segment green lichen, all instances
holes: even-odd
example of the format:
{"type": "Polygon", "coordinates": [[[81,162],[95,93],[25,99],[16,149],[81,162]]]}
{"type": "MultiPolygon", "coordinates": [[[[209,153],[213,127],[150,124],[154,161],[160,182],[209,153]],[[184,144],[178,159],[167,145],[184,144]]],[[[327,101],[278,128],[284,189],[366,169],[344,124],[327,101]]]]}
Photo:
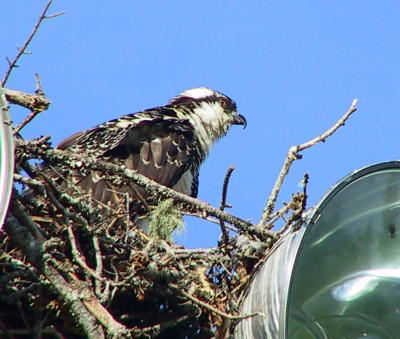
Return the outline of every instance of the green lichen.
{"type": "Polygon", "coordinates": [[[150,213],[149,218],[149,233],[151,237],[157,239],[161,239],[171,241],[172,239],[172,234],[175,229],[182,230],[183,226],[182,216],[180,212],[175,208],[173,199],[168,199],[159,203],[157,207],[150,213]]]}

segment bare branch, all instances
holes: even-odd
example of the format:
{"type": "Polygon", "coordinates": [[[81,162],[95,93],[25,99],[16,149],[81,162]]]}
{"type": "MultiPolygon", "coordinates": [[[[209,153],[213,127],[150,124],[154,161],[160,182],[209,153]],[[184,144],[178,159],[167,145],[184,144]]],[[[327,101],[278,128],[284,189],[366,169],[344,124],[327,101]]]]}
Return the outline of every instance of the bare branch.
{"type": "Polygon", "coordinates": [[[43,18],[47,19],[54,18],[58,16],[60,16],[66,13],[66,11],[62,11],[49,15],[47,15],[43,18]]]}
{"type": "Polygon", "coordinates": [[[283,182],[289,171],[291,166],[294,161],[299,159],[300,157],[298,153],[302,151],[315,145],[320,142],[324,142],[327,138],[337,131],[340,127],[345,125],[345,123],[348,119],[357,109],[356,105],[357,105],[358,100],[354,99],[351,105],[345,114],[329,129],[322,134],[302,144],[290,147],[287,155],[278,177],[269,197],[261,218],[257,226],[259,228],[263,228],[268,221],[274,209],[277,197],[279,193],[282,186],[283,182]]]}
{"type": "MultiPolygon", "coordinates": [[[[86,308],[77,296],[77,292],[70,285],[49,262],[47,262],[41,252],[42,242],[35,240],[32,236],[16,217],[9,215],[5,225],[5,230],[24,253],[28,261],[43,274],[53,286],[62,299],[68,304],[76,316],[74,317],[84,330],[88,338],[106,338],[100,325],[98,325],[95,319],[89,311],[86,308]]],[[[27,214],[23,218],[30,218],[27,214]]]]}
{"type": "Polygon", "coordinates": [[[96,297],[92,296],[91,298],[84,299],[83,302],[86,307],[107,330],[108,333],[113,335],[113,337],[118,338],[126,338],[130,337],[128,329],[124,326],[115,320],[111,314],[107,310],[99,301],[96,297]]]}
{"type": "Polygon", "coordinates": [[[85,259],[78,249],[75,236],[73,231],[71,225],[68,225],[67,229],[68,233],[68,237],[70,241],[72,255],[75,262],[88,274],[95,279],[99,281],[104,281],[106,280],[102,277],[100,275],[87,265],[85,259]]]}
{"type": "Polygon", "coordinates": [[[76,166],[77,162],[81,166],[108,173],[111,176],[116,176],[120,185],[122,177],[127,183],[130,179],[136,184],[144,188],[158,197],[164,199],[172,198],[175,202],[183,203],[188,209],[188,211],[193,212],[199,211],[204,213],[204,218],[211,215],[233,225],[242,232],[252,234],[261,238],[266,237],[277,238],[276,232],[265,230],[259,233],[255,230],[253,224],[212,206],[207,203],[159,184],[134,170],[127,169],[123,166],[119,166],[82,154],[75,154],[67,151],[56,149],[50,149],[40,142],[16,140],[16,145],[23,150],[24,154],[29,154],[35,157],[48,160],[57,163],[63,163],[70,166],[72,161],[76,166]]]}
{"type": "Polygon", "coordinates": [[[17,135],[21,130],[24,127],[37,116],[40,112],[38,111],[32,111],[13,131],[14,135],[17,135]]]}
{"type": "Polygon", "coordinates": [[[40,80],[40,77],[38,73],[35,73],[36,90],[36,94],[40,96],[44,96],[44,94],[40,80]]]}
{"type": "Polygon", "coordinates": [[[36,111],[36,114],[41,112],[47,110],[51,102],[51,101],[44,96],[39,94],[31,94],[20,91],[4,88],[4,90],[7,100],[12,103],[25,107],[32,111],[36,111]]]}
{"type": "Polygon", "coordinates": [[[177,285],[170,283],[169,286],[179,293],[183,295],[190,300],[196,304],[209,310],[227,319],[234,320],[239,320],[244,319],[255,316],[265,316],[265,315],[259,312],[255,312],[250,314],[241,315],[237,315],[229,314],[218,309],[207,303],[202,301],[186,292],[178,287],[177,285]]]}
{"type": "MultiPolygon", "coordinates": [[[[36,23],[31,33],[26,41],[22,47],[18,49],[18,52],[14,59],[11,61],[7,58],[8,64],[9,62],[9,67],[6,72],[2,82],[2,83],[3,88],[8,79],[13,69],[13,68],[18,67],[17,63],[19,59],[22,55],[27,53],[26,50],[28,46],[32,40],[40,26],[42,22],[46,17],[47,12],[53,0],[49,0],[45,6],[36,23]]],[[[47,18],[54,17],[55,15],[51,16],[48,16],[47,18]]],[[[58,13],[56,16],[60,15],[64,13],[58,13]]]]}
{"type": "MultiPolygon", "coordinates": [[[[235,166],[231,165],[227,171],[224,181],[223,185],[221,202],[220,206],[220,210],[223,211],[227,206],[226,201],[227,191],[229,183],[229,180],[232,173],[235,168],[235,166]]],[[[220,219],[220,225],[223,236],[223,241],[226,245],[227,244],[229,237],[229,235],[227,231],[223,220],[220,219]]]]}

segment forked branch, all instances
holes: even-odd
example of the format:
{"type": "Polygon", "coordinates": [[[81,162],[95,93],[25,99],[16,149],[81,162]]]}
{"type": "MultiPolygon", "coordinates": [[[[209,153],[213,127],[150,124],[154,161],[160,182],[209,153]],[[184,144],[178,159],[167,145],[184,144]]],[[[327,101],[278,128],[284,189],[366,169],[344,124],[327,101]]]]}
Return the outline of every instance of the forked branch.
{"type": "Polygon", "coordinates": [[[36,23],[31,33],[21,48],[18,48],[18,51],[16,55],[12,61],[7,58],[9,65],[2,82],[1,84],[4,88],[4,86],[8,79],[12,71],[15,67],[18,67],[17,64],[18,61],[23,54],[27,54],[26,50],[39,28],[43,20],[47,18],[51,18],[64,14],[65,12],[61,12],[51,15],[46,15],[49,8],[53,0],[49,0],[45,6],[36,23]]]}
{"type": "Polygon", "coordinates": [[[334,133],[342,126],[344,126],[349,117],[357,110],[357,104],[358,100],[354,99],[351,105],[347,111],[333,126],[323,133],[308,141],[304,143],[290,147],[287,155],[278,177],[272,190],[265,207],[261,218],[257,226],[261,228],[265,226],[273,212],[275,206],[276,200],[282,186],[283,182],[289,171],[291,166],[295,160],[301,159],[298,153],[317,144],[324,141],[334,133]]]}

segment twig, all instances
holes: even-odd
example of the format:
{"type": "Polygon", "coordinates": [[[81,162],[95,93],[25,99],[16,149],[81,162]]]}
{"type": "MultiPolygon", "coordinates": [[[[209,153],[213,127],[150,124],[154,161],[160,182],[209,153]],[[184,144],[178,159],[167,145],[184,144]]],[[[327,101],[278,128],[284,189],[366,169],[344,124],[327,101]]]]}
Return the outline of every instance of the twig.
{"type": "Polygon", "coordinates": [[[189,314],[185,314],[176,318],[166,321],[162,323],[155,324],[151,326],[142,328],[134,328],[130,331],[133,336],[135,336],[135,335],[139,337],[143,336],[148,333],[152,337],[157,337],[155,336],[161,332],[161,331],[172,327],[176,327],[178,324],[188,320],[191,316],[189,314]]]}
{"type": "Polygon", "coordinates": [[[37,116],[40,112],[38,111],[33,111],[16,127],[15,127],[13,131],[14,135],[17,135],[21,130],[24,127],[37,116]]]}
{"type": "MultiPolygon", "coordinates": [[[[55,268],[50,265],[45,259],[43,253],[41,253],[41,243],[35,240],[32,236],[26,229],[13,215],[9,214],[8,218],[5,225],[5,230],[13,240],[24,253],[28,261],[43,274],[50,282],[61,298],[63,300],[68,304],[71,310],[75,314],[74,318],[84,331],[88,338],[105,338],[104,332],[100,325],[97,324],[95,319],[83,304],[81,300],[77,297],[77,293],[55,268]]],[[[25,218],[30,218],[26,214],[25,218]]]]}
{"type": "Polygon", "coordinates": [[[221,203],[220,206],[220,210],[225,210],[223,209],[230,206],[226,204],[227,191],[229,183],[230,178],[233,171],[234,171],[235,167],[234,165],[231,165],[227,171],[224,181],[223,186],[221,203]]]}
{"type": "Polygon", "coordinates": [[[87,265],[85,260],[84,258],[77,248],[76,239],[73,231],[71,225],[68,225],[67,229],[68,233],[68,237],[70,241],[72,256],[73,256],[73,260],[87,273],[92,277],[97,280],[102,282],[106,280],[106,279],[100,276],[91,268],[87,265]]]}
{"type": "Polygon", "coordinates": [[[307,192],[307,187],[309,180],[309,174],[307,173],[305,173],[303,177],[302,184],[303,192],[303,196],[302,205],[301,207],[302,211],[305,211],[307,203],[307,197],[308,199],[307,192]]]}
{"type": "Polygon", "coordinates": [[[12,103],[25,107],[32,111],[37,111],[37,113],[47,110],[51,103],[52,102],[43,95],[39,94],[31,94],[21,91],[4,88],[5,95],[8,101],[12,103]]]}
{"type": "MultiPolygon", "coordinates": [[[[30,43],[37,31],[40,25],[45,18],[49,18],[54,17],[54,15],[52,16],[48,16],[46,17],[46,14],[53,0],[49,0],[43,10],[31,33],[26,41],[22,47],[18,49],[18,52],[14,59],[10,62],[8,58],[7,59],[9,62],[9,67],[6,72],[2,83],[3,88],[8,79],[13,69],[13,68],[17,67],[17,62],[22,55],[26,53],[26,49],[30,43]]],[[[62,13],[57,13],[57,15],[60,15],[64,13],[62,13]]]]}
{"type": "MultiPolygon", "coordinates": [[[[70,224],[69,219],[70,218],[80,223],[86,227],[88,226],[88,223],[86,219],[79,214],[77,213],[70,213],[59,201],[52,192],[48,189],[47,190],[47,194],[55,206],[63,213],[66,224],[70,224]]],[[[52,179],[47,177],[48,176],[43,175],[43,176],[46,181],[53,189],[57,188],[52,179]]]]}
{"type": "Polygon", "coordinates": [[[44,96],[44,94],[40,80],[40,77],[38,73],[35,73],[36,90],[35,92],[37,95],[44,96]]]}
{"type": "Polygon", "coordinates": [[[46,98],[41,85],[39,75],[37,72],[35,75],[36,88],[35,95],[30,94],[15,90],[5,89],[5,93],[7,100],[13,103],[27,108],[31,110],[31,112],[18,126],[14,128],[13,135],[17,135],[20,131],[23,128],[31,121],[40,113],[48,109],[51,102],[50,100],[46,98]]]}
{"type": "Polygon", "coordinates": [[[342,126],[344,126],[349,117],[358,109],[356,107],[358,100],[354,99],[350,107],[344,115],[329,129],[322,134],[302,144],[290,147],[284,163],[277,179],[269,197],[261,218],[257,226],[258,228],[262,228],[266,223],[269,219],[274,209],[277,197],[279,193],[284,180],[288,173],[293,162],[301,157],[297,154],[300,152],[315,145],[320,142],[323,142],[337,130],[342,126]]]}
{"type": "MultiPolygon", "coordinates": [[[[220,207],[220,211],[224,211],[225,207],[227,207],[226,203],[227,191],[231,174],[235,168],[235,166],[231,165],[227,171],[223,184],[222,195],[220,207]]],[[[219,219],[221,229],[223,237],[223,241],[226,245],[227,244],[229,239],[229,235],[224,223],[223,219],[219,219]]]]}
{"type": "Polygon", "coordinates": [[[202,301],[186,292],[176,285],[171,283],[168,285],[172,288],[177,292],[183,295],[194,303],[207,309],[212,312],[217,314],[227,319],[234,320],[239,320],[244,319],[255,316],[265,316],[265,315],[259,312],[255,312],[250,314],[240,315],[235,315],[229,314],[218,309],[207,303],[202,301]]]}
{"type": "MultiPolygon", "coordinates": [[[[14,338],[10,335],[21,336],[30,337],[32,334],[32,330],[29,328],[23,328],[21,329],[1,329],[0,331],[0,335],[9,335],[9,338],[14,338]]],[[[48,334],[53,338],[59,339],[63,339],[64,337],[52,326],[41,329],[41,334],[48,334]]]]}
{"type": "Polygon", "coordinates": [[[130,338],[129,332],[127,328],[123,325],[114,319],[113,317],[107,310],[99,301],[96,297],[93,296],[88,298],[83,299],[83,303],[89,311],[106,329],[108,334],[112,334],[114,338],[130,338]]]}
{"type": "Polygon", "coordinates": [[[18,200],[17,201],[18,194],[16,190],[14,190],[13,193],[13,197],[14,197],[11,202],[11,207],[15,216],[19,219],[35,238],[35,239],[39,241],[43,241],[44,239],[42,234],[41,234],[39,225],[34,222],[26,213],[24,209],[18,200]]]}
{"type": "Polygon", "coordinates": [[[284,206],[277,211],[272,215],[268,221],[268,224],[265,225],[266,230],[267,229],[271,229],[274,227],[274,223],[281,217],[285,215],[292,207],[292,205],[291,203],[287,203],[283,202],[284,206]]]}
{"type": "Polygon", "coordinates": [[[131,180],[136,184],[144,188],[158,197],[164,199],[171,198],[178,202],[186,205],[189,211],[199,211],[204,213],[204,218],[210,215],[223,220],[233,225],[242,232],[251,234],[260,237],[266,236],[275,239],[279,238],[274,231],[264,230],[260,233],[255,230],[254,225],[247,221],[243,220],[217,208],[214,207],[207,203],[159,184],[136,171],[91,157],[84,154],[78,154],[63,150],[46,148],[44,144],[39,141],[27,141],[17,140],[16,144],[20,149],[24,153],[56,163],[63,163],[71,167],[71,163],[75,166],[80,165],[83,171],[85,167],[90,169],[108,173],[109,179],[112,183],[112,176],[115,176],[116,181],[119,185],[127,183],[131,180]]]}
{"type": "MultiPolygon", "coordinates": [[[[100,246],[99,240],[97,236],[93,236],[92,243],[93,241],[93,247],[95,251],[96,267],[95,272],[100,278],[103,272],[103,264],[100,246]]],[[[99,297],[101,294],[101,283],[99,283],[96,279],[95,282],[95,292],[99,297]]]]}
{"type": "Polygon", "coordinates": [[[66,13],[66,11],[61,11],[50,15],[46,15],[45,18],[45,19],[49,19],[54,18],[58,16],[60,16],[66,13]]]}
{"type": "Polygon", "coordinates": [[[45,190],[45,185],[41,181],[34,179],[29,178],[20,174],[14,173],[14,181],[16,181],[28,186],[36,188],[42,191],[43,193],[45,190]]]}

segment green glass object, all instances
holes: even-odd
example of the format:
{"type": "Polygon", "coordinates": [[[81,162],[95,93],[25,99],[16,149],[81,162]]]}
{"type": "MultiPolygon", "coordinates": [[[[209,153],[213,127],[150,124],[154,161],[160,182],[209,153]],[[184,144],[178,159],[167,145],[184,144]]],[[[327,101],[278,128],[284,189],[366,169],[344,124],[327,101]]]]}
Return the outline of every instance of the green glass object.
{"type": "Polygon", "coordinates": [[[371,166],[358,171],[347,177],[338,184],[322,199],[308,224],[295,261],[289,291],[286,318],[286,337],[292,339],[335,338],[400,338],[400,163],[396,161],[371,166]]]}

